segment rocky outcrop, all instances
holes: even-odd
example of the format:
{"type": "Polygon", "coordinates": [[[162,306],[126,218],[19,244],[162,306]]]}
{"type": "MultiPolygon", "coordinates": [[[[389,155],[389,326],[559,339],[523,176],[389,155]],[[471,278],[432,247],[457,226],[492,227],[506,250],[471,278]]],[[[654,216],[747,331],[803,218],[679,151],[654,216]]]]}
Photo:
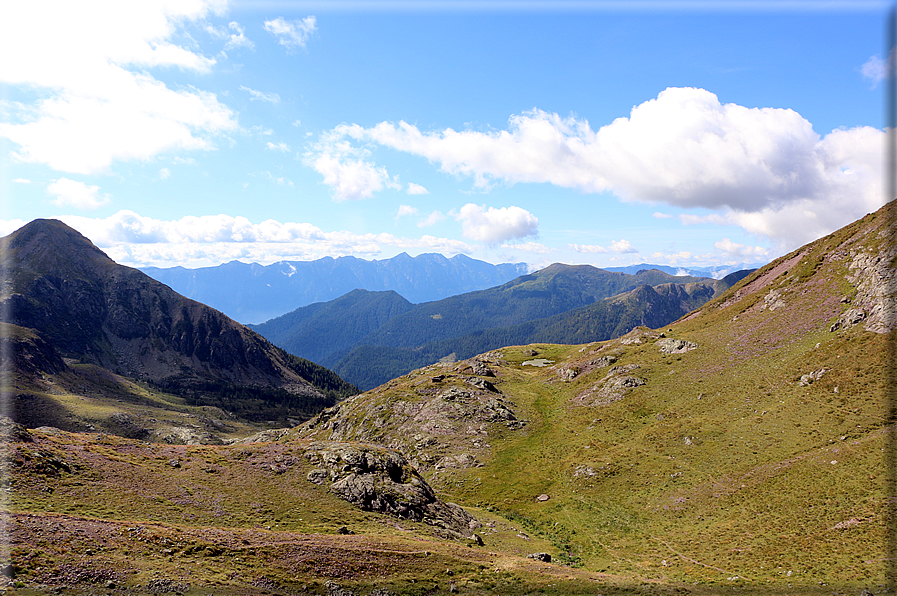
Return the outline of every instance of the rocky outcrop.
{"type": "Polygon", "coordinates": [[[897,271],[894,267],[894,261],[897,257],[897,248],[891,247],[872,251],[866,250],[854,253],[848,268],[847,280],[856,287],[856,296],[850,301],[852,306],[846,310],[832,326],[831,331],[848,328],[863,322],[865,330],[877,333],[884,333],[897,328],[897,271]]]}
{"type": "Polygon", "coordinates": [[[798,383],[799,386],[807,386],[820,379],[828,370],[827,368],[822,368],[812,372],[802,375],[799,380],[798,383]]]}
{"type": "Polygon", "coordinates": [[[292,433],[296,437],[334,441],[382,444],[404,454],[417,469],[425,471],[434,469],[479,467],[481,461],[489,456],[489,438],[501,428],[515,431],[525,428],[527,422],[521,419],[516,410],[517,406],[495,387],[501,380],[492,375],[491,380],[457,373],[471,372],[474,367],[480,372],[491,371],[482,361],[470,360],[452,366],[436,365],[422,369],[416,379],[409,379],[403,390],[377,390],[352,398],[322,412],[292,433]]]}
{"type": "Polygon", "coordinates": [[[677,354],[684,353],[697,348],[698,346],[696,343],[680,339],[664,338],[655,342],[661,352],[667,354],[677,354]]]}
{"type": "Polygon", "coordinates": [[[440,534],[456,538],[467,538],[480,523],[458,505],[441,501],[427,483],[402,455],[394,451],[381,447],[357,444],[316,442],[311,444],[305,453],[305,457],[316,467],[307,476],[309,481],[322,485],[329,483],[330,490],[345,500],[366,511],[373,511],[428,524],[440,529],[440,534]]]}
{"type": "Polygon", "coordinates": [[[646,384],[645,378],[630,375],[629,373],[640,368],[636,363],[620,366],[613,366],[602,380],[588,387],[573,399],[573,404],[584,406],[599,406],[608,405],[621,399],[633,389],[646,384]]]}
{"type": "Polygon", "coordinates": [[[15,422],[10,418],[6,416],[0,416],[0,441],[16,443],[33,442],[33,437],[24,426],[15,422]]]}

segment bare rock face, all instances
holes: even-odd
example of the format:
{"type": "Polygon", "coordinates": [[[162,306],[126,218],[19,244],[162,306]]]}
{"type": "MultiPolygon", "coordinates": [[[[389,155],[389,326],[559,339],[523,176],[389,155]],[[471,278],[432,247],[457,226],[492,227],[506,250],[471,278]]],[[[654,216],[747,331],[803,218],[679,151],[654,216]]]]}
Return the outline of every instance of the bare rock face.
{"type": "Polygon", "coordinates": [[[696,343],[680,339],[664,338],[655,342],[661,352],[667,354],[680,354],[694,349],[698,347],[696,343]]]}
{"type": "Polygon", "coordinates": [[[863,251],[853,254],[848,269],[847,280],[856,287],[857,292],[852,302],[852,307],[845,311],[831,327],[831,331],[847,328],[863,322],[865,330],[877,333],[886,333],[897,326],[897,271],[892,264],[897,255],[897,248],[892,247],[888,249],[883,248],[878,251],[863,251]]]}
{"type": "Polygon", "coordinates": [[[381,447],[358,444],[314,442],[310,445],[304,456],[317,468],[308,473],[308,480],[317,484],[330,483],[330,490],[349,502],[364,510],[383,513],[397,517],[426,523],[440,529],[442,534],[454,538],[467,538],[479,523],[459,506],[441,501],[427,483],[400,453],[381,447]]]}

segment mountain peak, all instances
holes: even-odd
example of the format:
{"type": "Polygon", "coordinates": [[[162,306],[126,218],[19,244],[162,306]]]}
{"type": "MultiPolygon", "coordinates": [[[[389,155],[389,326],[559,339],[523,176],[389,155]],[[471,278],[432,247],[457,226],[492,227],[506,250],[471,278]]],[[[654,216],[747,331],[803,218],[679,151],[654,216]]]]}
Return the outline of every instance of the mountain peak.
{"type": "Polygon", "coordinates": [[[97,267],[106,267],[114,265],[113,261],[87,238],[61,221],[53,219],[36,219],[11,234],[0,240],[0,247],[4,264],[8,266],[14,263],[26,263],[44,270],[52,270],[58,273],[87,274],[97,267]]]}

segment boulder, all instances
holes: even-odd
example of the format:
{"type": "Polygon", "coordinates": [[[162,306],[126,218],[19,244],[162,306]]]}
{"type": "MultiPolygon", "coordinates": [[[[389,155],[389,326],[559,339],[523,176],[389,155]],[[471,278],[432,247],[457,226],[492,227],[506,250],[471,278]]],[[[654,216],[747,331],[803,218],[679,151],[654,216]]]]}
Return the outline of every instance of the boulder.
{"type": "Polygon", "coordinates": [[[427,483],[400,453],[384,448],[371,445],[317,442],[310,445],[304,456],[317,468],[308,474],[308,480],[320,484],[330,482],[330,490],[345,500],[364,510],[383,513],[404,519],[423,522],[441,529],[448,536],[459,539],[469,537],[471,526],[478,526],[476,519],[457,505],[441,501],[427,483]]]}

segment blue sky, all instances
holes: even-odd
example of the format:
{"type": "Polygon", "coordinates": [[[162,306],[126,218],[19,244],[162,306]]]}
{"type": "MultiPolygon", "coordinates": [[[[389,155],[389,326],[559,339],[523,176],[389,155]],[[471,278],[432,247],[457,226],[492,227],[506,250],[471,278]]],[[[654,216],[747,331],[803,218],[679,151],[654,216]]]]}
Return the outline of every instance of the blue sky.
{"type": "Polygon", "coordinates": [[[888,3],[645,3],[575,2],[560,10],[552,3],[356,2],[352,3],[181,1],[147,0],[142,2],[7,3],[0,7],[0,55],[18,57],[0,62],[0,181],[3,198],[0,233],[7,233],[35,218],[62,218],[123,264],[196,267],[236,260],[265,263],[347,255],[371,259],[427,252],[462,253],[491,262],[524,261],[537,268],[556,261],[611,266],[647,262],[691,267],[767,261],[846,224],[882,205],[884,24],[888,3]]]}

